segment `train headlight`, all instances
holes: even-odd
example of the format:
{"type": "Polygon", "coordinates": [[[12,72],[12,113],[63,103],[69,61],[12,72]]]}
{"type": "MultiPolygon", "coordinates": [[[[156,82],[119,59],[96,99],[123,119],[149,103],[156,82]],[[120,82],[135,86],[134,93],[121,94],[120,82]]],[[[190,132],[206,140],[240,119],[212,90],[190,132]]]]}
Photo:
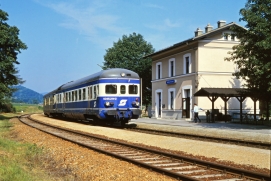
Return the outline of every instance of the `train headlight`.
{"type": "Polygon", "coordinates": [[[105,102],[105,106],[108,107],[110,106],[110,102],[105,102]]]}
{"type": "Polygon", "coordinates": [[[108,102],[108,101],[103,104],[107,107],[109,107],[114,105],[114,102],[108,102]]]}
{"type": "Polygon", "coordinates": [[[125,73],[121,73],[121,77],[124,77],[125,75],[125,73]]]}
{"type": "Polygon", "coordinates": [[[134,102],[133,100],[132,105],[138,107],[139,106],[139,102],[135,101],[134,102]]]}

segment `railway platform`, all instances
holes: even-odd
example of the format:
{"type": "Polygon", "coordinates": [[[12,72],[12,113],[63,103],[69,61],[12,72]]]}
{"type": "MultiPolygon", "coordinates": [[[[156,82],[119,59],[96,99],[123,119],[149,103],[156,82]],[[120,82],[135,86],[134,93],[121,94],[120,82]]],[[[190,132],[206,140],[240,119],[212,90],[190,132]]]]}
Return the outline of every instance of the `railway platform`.
{"type": "Polygon", "coordinates": [[[210,136],[214,137],[225,138],[245,140],[260,142],[271,143],[271,126],[263,125],[259,125],[243,124],[228,122],[222,122],[208,123],[204,120],[200,123],[195,123],[192,121],[184,119],[177,120],[169,119],[159,119],[153,118],[143,117],[135,120],[131,120],[128,126],[135,126],[139,128],[154,129],[166,131],[183,133],[188,134],[194,134],[204,136],[210,136]]]}

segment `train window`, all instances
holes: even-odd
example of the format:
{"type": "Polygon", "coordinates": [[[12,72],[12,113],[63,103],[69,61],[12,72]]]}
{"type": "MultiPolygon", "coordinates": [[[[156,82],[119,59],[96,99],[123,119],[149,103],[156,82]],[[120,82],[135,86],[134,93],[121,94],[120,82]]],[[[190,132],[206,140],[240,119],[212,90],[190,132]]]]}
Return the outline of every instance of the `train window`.
{"type": "Polygon", "coordinates": [[[129,94],[137,94],[138,92],[138,86],[136,85],[129,85],[129,94]]]}
{"type": "Polygon", "coordinates": [[[112,85],[107,85],[105,86],[106,92],[106,94],[116,94],[117,92],[117,85],[110,84],[112,85]]]}
{"type": "Polygon", "coordinates": [[[93,99],[93,87],[91,85],[90,90],[90,99],[93,99]]]}
{"type": "Polygon", "coordinates": [[[72,101],[74,101],[74,91],[72,91],[72,101]]]}
{"type": "Polygon", "coordinates": [[[87,99],[86,98],[86,89],[84,87],[83,92],[83,100],[87,99]]]}
{"type": "Polygon", "coordinates": [[[79,98],[78,100],[80,101],[82,97],[81,93],[82,95],[82,92],[80,88],[79,90],[79,94],[78,92],[79,98]]]}
{"type": "Polygon", "coordinates": [[[66,97],[65,95],[66,99],[66,102],[70,101],[69,100],[68,93],[66,91],[66,97]]]}
{"type": "Polygon", "coordinates": [[[97,88],[96,93],[96,98],[99,94],[99,85],[96,85],[96,90],[97,88]]]}
{"type": "Polygon", "coordinates": [[[93,86],[93,99],[96,99],[96,86],[93,86]]]}
{"type": "Polygon", "coordinates": [[[77,96],[77,90],[75,91],[74,92],[75,101],[77,101],[78,97],[77,96]]]}
{"type": "Polygon", "coordinates": [[[120,92],[121,94],[125,94],[126,92],[126,86],[125,85],[121,85],[120,88],[120,92]]]}

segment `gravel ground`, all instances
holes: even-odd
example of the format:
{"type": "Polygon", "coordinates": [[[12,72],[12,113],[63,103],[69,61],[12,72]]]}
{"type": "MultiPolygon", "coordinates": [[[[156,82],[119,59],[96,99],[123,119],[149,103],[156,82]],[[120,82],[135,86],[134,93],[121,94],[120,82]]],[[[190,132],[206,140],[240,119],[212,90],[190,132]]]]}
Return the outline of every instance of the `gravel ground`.
{"type": "Polygon", "coordinates": [[[94,180],[92,181],[101,180],[126,180],[159,181],[170,181],[176,180],[161,174],[158,174],[149,170],[142,168],[130,163],[102,154],[96,152],[79,146],[58,138],[29,127],[19,122],[18,119],[15,118],[11,120],[15,125],[13,131],[13,137],[15,134],[18,140],[33,143],[40,147],[44,147],[48,152],[48,157],[52,159],[45,160],[49,163],[44,163],[43,167],[53,175],[54,180],[94,180]],[[55,168],[53,171],[52,167],[55,168]]]}
{"type": "MultiPolygon", "coordinates": [[[[206,160],[215,160],[220,163],[231,165],[239,165],[239,167],[264,173],[269,173],[270,165],[270,150],[264,150],[260,149],[214,143],[183,139],[179,138],[171,138],[163,136],[151,135],[132,132],[125,130],[97,126],[85,125],[78,123],[70,122],[47,118],[40,114],[32,115],[33,118],[61,126],[80,130],[95,134],[102,135],[112,138],[119,139],[131,142],[169,150],[183,154],[192,155],[198,158],[206,160]]],[[[57,164],[57,167],[71,170],[76,179],[74,180],[175,180],[166,176],[158,174],[123,161],[121,161],[93,151],[85,149],[73,144],[40,132],[36,130],[23,125],[16,121],[14,132],[15,130],[19,137],[24,140],[44,147],[48,149],[50,154],[57,164]]]]}

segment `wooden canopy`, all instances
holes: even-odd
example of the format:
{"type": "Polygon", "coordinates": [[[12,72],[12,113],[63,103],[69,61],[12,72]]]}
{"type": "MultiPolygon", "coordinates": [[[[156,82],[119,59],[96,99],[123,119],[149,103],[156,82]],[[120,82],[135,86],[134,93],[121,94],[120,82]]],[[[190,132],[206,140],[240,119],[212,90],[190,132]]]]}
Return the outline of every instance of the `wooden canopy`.
{"type": "MultiPolygon", "coordinates": [[[[208,97],[212,103],[212,112],[214,112],[214,103],[218,97],[222,97],[221,98],[224,102],[225,116],[227,113],[227,101],[232,97],[233,97],[237,98],[240,103],[240,119],[242,123],[242,102],[248,97],[250,97],[254,102],[254,118],[256,121],[256,101],[259,100],[255,97],[253,95],[248,89],[240,88],[202,88],[193,95],[195,96],[208,97]]],[[[211,120],[214,121],[214,116],[212,113],[211,118],[211,120]]]]}

